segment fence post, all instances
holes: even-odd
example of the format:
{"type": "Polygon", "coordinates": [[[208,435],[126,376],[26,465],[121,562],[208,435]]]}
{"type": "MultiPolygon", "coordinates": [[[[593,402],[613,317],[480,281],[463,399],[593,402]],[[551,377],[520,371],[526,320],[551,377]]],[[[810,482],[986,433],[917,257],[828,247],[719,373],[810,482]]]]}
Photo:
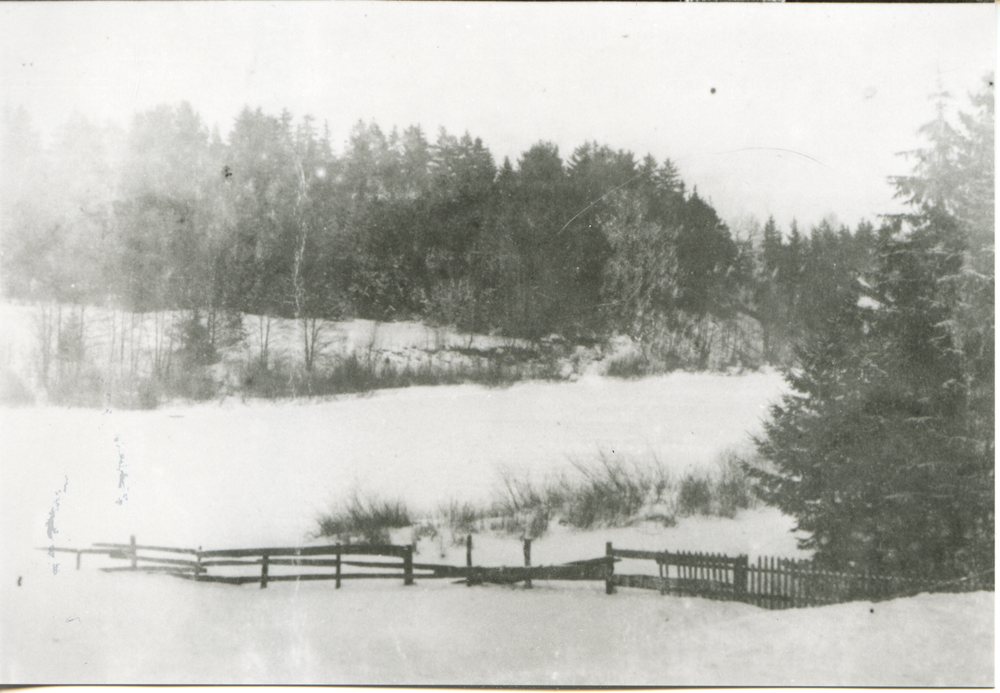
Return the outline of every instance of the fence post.
{"type": "MultiPolygon", "coordinates": [[[[524,563],[526,568],[530,568],[531,564],[531,538],[525,538],[523,551],[524,557],[524,563]]],[[[532,589],[532,582],[530,576],[530,570],[525,580],[525,589],[532,589]]]]}
{"type": "Polygon", "coordinates": [[[340,589],[341,585],[341,556],[342,554],[341,547],[338,543],[337,547],[336,560],[336,576],[335,589],[340,589]]]}
{"type": "Polygon", "coordinates": [[[734,589],[735,593],[741,597],[745,596],[748,590],[748,555],[742,555],[736,558],[733,567],[734,589]]]}
{"type": "Polygon", "coordinates": [[[614,580],[613,582],[614,564],[612,542],[607,542],[606,545],[606,594],[610,595],[614,593],[614,580]]]}
{"type": "Polygon", "coordinates": [[[262,558],[262,564],[261,577],[260,588],[263,589],[267,587],[268,576],[269,556],[265,553],[262,558]]]}
{"type": "Polygon", "coordinates": [[[471,534],[468,534],[466,542],[466,556],[467,578],[466,585],[471,587],[473,583],[472,568],[472,549],[473,543],[471,534]]]}
{"type": "Polygon", "coordinates": [[[410,586],[414,584],[413,575],[413,545],[407,545],[404,550],[403,557],[404,581],[404,586],[410,586]]]}
{"type": "Polygon", "coordinates": [[[667,552],[664,552],[657,558],[658,574],[661,580],[659,594],[664,595],[667,593],[667,589],[669,569],[666,563],[667,557],[667,552]]]}
{"type": "Polygon", "coordinates": [[[137,568],[136,539],[135,535],[130,535],[130,557],[131,567],[133,570],[137,568]]]}
{"type": "Polygon", "coordinates": [[[76,570],[79,570],[81,565],[81,553],[78,549],[76,552],[76,570]]]}

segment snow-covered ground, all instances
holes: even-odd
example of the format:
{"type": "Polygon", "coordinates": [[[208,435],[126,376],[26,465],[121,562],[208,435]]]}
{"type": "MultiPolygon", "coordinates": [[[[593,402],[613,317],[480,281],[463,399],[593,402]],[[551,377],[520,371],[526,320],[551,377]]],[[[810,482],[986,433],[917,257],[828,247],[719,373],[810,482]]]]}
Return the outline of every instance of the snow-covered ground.
{"type": "Polygon", "coordinates": [[[327,582],[273,584],[267,589],[187,582],[157,575],[105,574],[81,569],[47,581],[30,581],[17,591],[5,589],[4,623],[17,625],[4,637],[3,676],[4,682],[261,683],[571,685],[696,685],[991,686],[993,651],[993,594],[927,595],[876,604],[861,602],[811,609],[771,612],[742,604],[663,596],[640,589],[606,596],[600,583],[535,583],[534,588],[475,587],[425,582],[409,587],[383,581],[352,581],[337,591],[327,582]]]}
{"type": "MultiPolygon", "coordinates": [[[[139,314],[124,313],[102,307],[88,307],[81,313],[79,306],[11,302],[0,300],[0,365],[9,369],[40,399],[46,396],[39,382],[41,328],[47,318],[51,331],[50,348],[56,348],[59,320],[64,331],[76,320],[82,320],[84,353],[88,364],[104,377],[134,368],[138,375],[152,374],[157,347],[165,359],[166,352],[181,347],[176,336],[185,314],[175,311],[139,314]]],[[[317,364],[323,367],[351,354],[380,365],[388,363],[398,368],[431,366],[442,370],[475,362],[467,350],[485,351],[518,348],[530,350],[534,347],[527,341],[493,335],[462,333],[451,327],[427,325],[418,321],[379,322],[361,319],[323,322],[317,340],[317,364]]],[[[293,367],[302,363],[302,324],[295,320],[242,315],[242,338],[234,344],[219,345],[220,362],[211,369],[213,377],[231,389],[241,366],[258,360],[265,343],[271,366],[293,367]]],[[[598,355],[595,350],[589,350],[590,360],[598,355]]]]}
{"type": "Polygon", "coordinates": [[[600,453],[638,460],[654,457],[680,473],[691,467],[712,467],[721,451],[745,444],[749,432],[758,430],[768,402],[782,387],[776,373],[742,376],[679,374],[630,382],[591,376],[574,383],[521,383],[497,390],[473,385],[386,390],[322,401],[226,402],[167,407],[152,411],[107,411],[50,407],[3,410],[5,492],[14,492],[21,508],[19,533],[38,537],[59,494],[55,523],[61,543],[101,541],[134,533],[145,543],[225,545],[246,541],[288,543],[312,530],[314,516],[356,489],[404,499],[418,511],[432,512],[449,499],[487,502],[497,488],[501,468],[541,479],[548,473],[596,460],[600,453]]]}
{"type": "MultiPolygon", "coordinates": [[[[0,587],[0,682],[455,684],[986,686],[993,684],[993,594],[925,595],[878,604],[859,603],[782,612],[627,589],[608,597],[600,583],[535,583],[534,590],[419,580],[412,588],[395,581],[349,581],[338,592],[330,582],[272,584],[268,589],[192,583],[165,576],[102,573],[98,557],[85,556],[78,572],[71,555],[34,550],[48,544],[84,548],[97,541],[125,541],[134,533],[141,543],[223,548],[306,543],[317,515],[355,489],[402,497],[419,512],[431,513],[451,499],[485,502],[493,496],[502,467],[540,479],[603,453],[635,460],[654,456],[677,472],[713,466],[722,451],[746,444],[783,385],[773,372],[735,376],[680,373],[630,382],[587,376],[574,383],[521,383],[500,390],[469,386],[407,389],[325,400],[177,405],[153,411],[97,411],[48,407],[0,410],[0,505],[2,509],[0,587]]],[[[760,508],[733,518],[685,518],[669,529],[652,523],[583,532],[555,525],[532,545],[536,565],[602,556],[606,540],[621,547],[795,556],[791,519],[760,508]]],[[[522,560],[518,538],[486,534],[476,537],[475,563],[518,565],[522,560]]],[[[419,542],[420,559],[462,564],[463,550],[444,536],[419,542]]]]}

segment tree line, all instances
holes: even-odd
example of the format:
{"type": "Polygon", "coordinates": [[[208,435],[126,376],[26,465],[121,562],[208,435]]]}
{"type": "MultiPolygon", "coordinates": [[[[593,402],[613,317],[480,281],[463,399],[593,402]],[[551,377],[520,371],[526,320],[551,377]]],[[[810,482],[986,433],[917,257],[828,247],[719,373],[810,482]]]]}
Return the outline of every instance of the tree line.
{"type": "Polygon", "coordinates": [[[190,315],[188,335],[201,334],[213,347],[227,321],[238,315],[292,318],[302,323],[304,366],[310,370],[320,321],[357,317],[381,320],[418,319],[470,331],[536,339],[556,334],[575,342],[595,342],[619,332],[635,338],[648,362],[705,368],[715,326],[751,322],[756,328],[729,341],[727,362],[749,365],[789,362],[792,344],[840,303],[857,299],[854,275],[868,266],[881,232],[864,222],[853,230],[824,221],[807,232],[778,228],[773,220],[733,233],[708,201],[686,186],[675,164],[588,141],[564,159],[555,145],[541,140],[513,162],[497,163],[480,139],[440,130],[432,143],[419,125],[385,133],[377,124],[358,122],[339,154],[334,154],[329,131],[310,118],[243,108],[225,141],[185,103],[138,113],[126,130],[74,116],[44,148],[23,109],[4,113],[4,166],[2,290],[8,298],[61,304],[114,306],[135,315],[178,310],[190,315]],[[694,344],[693,355],[675,353],[678,338],[694,344]]]}

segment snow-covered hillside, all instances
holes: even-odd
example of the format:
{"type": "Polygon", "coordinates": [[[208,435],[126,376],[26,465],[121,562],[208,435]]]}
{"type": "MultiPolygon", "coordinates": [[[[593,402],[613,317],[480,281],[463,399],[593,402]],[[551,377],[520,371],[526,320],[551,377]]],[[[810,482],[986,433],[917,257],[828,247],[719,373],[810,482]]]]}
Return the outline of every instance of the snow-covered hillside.
{"type": "MultiPolygon", "coordinates": [[[[164,363],[170,352],[180,349],[179,335],[185,314],[174,311],[140,314],[124,313],[106,308],[0,302],[0,365],[29,390],[35,400],[44,401],[47,395],[40,381],[41,348],[46,334],[49,350],[56,352],[59,332],[82,327],[82,352],[86,365],[104,379],[117,377],[126,372],[142,377],[152,375],[155,362],[164,363]]],[[[453,328],[427,325],[416,321],[383,322],[355,319],[343,321],[322,321],[316,340],[316,363],[321,370],[351,355],[382,366],[390,365],[398,369],[430,367],[440,372],[478,362],[472,354],[517,349],[533,354],[537,345],[521,340],[491,335],[462,333],[453,328]]],[[[302,324],[296,320],[243,315],[239,324],[220,328],[218,351],[219,362],[208,369],[223,395],[237,392],[240,369],[259,360],[265,350],[269,366],[288,370],[302,365],[302,324]]],[[[590,366],[598,351],[581,349],[585,363],[565,364],[568,376],[575,368],[590,366]]],[[[51,357],[50,377],[56,369],[55,356],[51,357]]]]}
{"type": "MultiPolygon", "coordinates": [[[[713,467],[721,451],[747,443],[783,384],[773,372],[739,376],[680,374],[628,382],[588,376],[573,383],[522,383],[498,390],[474,386],[416,388],[325,400],[177,405],[153,411],[99,411],[47,407],[0,410],[0,500],[2,508],[0,586],[0,682],[509,684],[794,685],[992,685],[993,594],[925,595],[878,604],[859,603],[783,612],[624,588],[608,597],[600,583],[535,583],[534,590],[421,581],[411,588],[394,581],[351,581],[337,592],[331,583],[276,583],[266,590],[181,581],[167,576],[101,573],[91,555],[76,572],[72,556],[35,550],[50,544],[84,548],[97,541],[125,541],[134,533],[142,543],[219,548],[307,543],[317,515],[355,489],[402,497],[418,512],[432,513],[451,499],[486,502],[496,490],[500,468],[539,479],[603,454],[634,459],[655,456],[676,473],[713,467]]],[[[536,565],[602,556],[606,540],[620,547],[796,556],[792,520],[771,509],[744,510],[737,518],[682,518],[674,528],[647,522],[632,527],[581,531],[554,524],[532,547],[536,565]]],[[[485,533],[476,537],[476,564],[520,564],[519,538],[485,533]]],[[[461,564],[462,549],[443,538],[420,541],[421,558],[461,564]]]]}

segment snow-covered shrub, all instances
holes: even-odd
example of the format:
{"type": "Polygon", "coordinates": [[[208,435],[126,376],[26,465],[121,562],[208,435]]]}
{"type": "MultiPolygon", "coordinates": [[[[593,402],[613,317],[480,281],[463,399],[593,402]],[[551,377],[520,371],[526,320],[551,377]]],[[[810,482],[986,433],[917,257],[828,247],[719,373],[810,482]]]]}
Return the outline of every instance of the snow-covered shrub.
{"type": "Polygon", "coordinates": [[[106,389],[100,373],[94,365],[84,362],[72,368],[67,368],[55,379],[51,379],[48,388],[48,397],[50,402],[65,405],[93,407],[100,407],[106,401],[106,389]]]}
{"type": "Polygon", "coordinates": [[[261,363],[260,359],[254,358],[240,365],[239,386],[243,397],[258,397],[272,399],[290,395],[289,386],[291,375],[279,364],[275,363],[268,365],[261,363]]]}
{"type": "Polygon", "coordinates": [[[752,480],[744,470],[744,465],[750,463],[743,459],[740,454],[732,450],[724,452],[719,461],[719,474],[715,482],[714,494],[715,498],[715,514],[724,517],[734,517],[739,510],[753,507],[758,503],[753,491],[752,480]]]}
{"type": "Polygon", "coordinates": [[[411,514],[405,502],[400,499],[387,499],[376,496],[363,497],[356,492],[339,508],[330,513],[322,515],[317,519],[319,529],[317,537],[336,537],[339,541],[350,542],[360,539],[362,543],[373,544],[390,544],[389,529],[408,527],[412,525],[411,514]]]}
{"type": "Polygon", "coordinates": [[[640,378],[651,374],[651,364],[641,353],[635,352],[630,352],[610,359],[605,372],[607,376],[622,378],[640,378]]]}
{"type": "Polygon", "coordinates": [[[712,483],[707,475],[693,472],[688,472],[681,480],[679,488],[678,501],[678,509],[681,515],[687,516],[700,514],[705,515],[710,514],[712,507],[712,483]]]}
{"type": "Polygon", "coordinates": [[[162,396],[162,388],[159,382],[155,379],[151,377],[134,378],[134,388],[128,389],[125,399],[127,407],[150,410],[158,407],[162,396]]]}
{"type": "Polygon", "coordinates": [[[454,543],[458,544],[464,541],[466,536],[477,531],[482,514],[474,505],[468,502],[461,502],[454,499],[447,505],[441,507],[440,512],[450,531],[454,543]]]}
{"type": "Polygon", "coordinates": [[[681,479],[677,493],[676,503],[678,512],[683,516],[700,515],[709,515],[732,518],[741,510],[756,506],[758,501],[754,493],[752,479],[746,471],[746,466],[755,464],[756,460],[747,460],[739,451],[727,450],[717,460],[718,469],[715,473],[703,471],[690,471],[681,479]]]}
{"type": "Polygon", "coordinates": [[[212,399],[218,396],[220,389],[219,383],[215,380],[210,370],[202,366],[192,366],[172,369],[168,376],[161,378],[166,393],[170,396],[187,400],[198,401],[212,399]]]}
{"type": "Polygon", "coordinates": [[[564,518],[570,524],[579,528],[626,525],[636,520],[645,506],[654,499],[653,494],[658,486],[657,479],[665,480],[664,472],[656,476],[648,469],[636,464],[627,466],[621,458],[613,458],[602,451],[599,465],[593,468],[579,464],[575,465],[583,480],[566,488],[564,518]]]}
{"type": "Polygon", "coordinates": [[[175,337],[181,345],[176,351],[175,358],[183,367],[193,367],[210,365],[218,362],[220,357],[209,330],[203,322],[200,314],[197,310],[183,315],[179,323],[174,326],[175,337]]]}

